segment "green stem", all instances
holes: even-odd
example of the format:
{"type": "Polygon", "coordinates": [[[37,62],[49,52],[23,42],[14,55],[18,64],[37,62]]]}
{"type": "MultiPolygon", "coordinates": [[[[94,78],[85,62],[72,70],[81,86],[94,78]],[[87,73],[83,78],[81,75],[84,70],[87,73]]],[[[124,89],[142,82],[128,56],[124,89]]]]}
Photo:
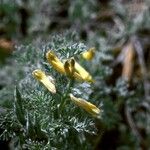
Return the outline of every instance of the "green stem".
{"type": "Polygon", "coordinates": [[[60,106],[59,105],[60,113],[62,111],[66,103],[66,99],[68,95],[71,91],[71,86],[72,88],[74,84],[74,80],[72,79],[70,80],[69,81],[66,93],[62,96],[62,98],[60,106]]]}

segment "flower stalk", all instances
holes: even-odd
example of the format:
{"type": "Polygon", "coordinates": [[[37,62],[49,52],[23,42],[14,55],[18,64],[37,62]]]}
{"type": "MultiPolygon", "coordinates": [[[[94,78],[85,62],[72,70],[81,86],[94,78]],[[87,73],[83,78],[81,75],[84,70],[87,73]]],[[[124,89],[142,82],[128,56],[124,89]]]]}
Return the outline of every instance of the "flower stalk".
{"type": "Polygon", "coordinates": [[[72,88],[74,84],[74,80],[73,79],[68,81],[70,82],[68,84],[66,93],[62,96],[62,99],[59,107],[60,109],[60,113],[62,111],[66,103],[66,98],[67,98],[69,93],[71,92],[71,88],[72,88]]]}

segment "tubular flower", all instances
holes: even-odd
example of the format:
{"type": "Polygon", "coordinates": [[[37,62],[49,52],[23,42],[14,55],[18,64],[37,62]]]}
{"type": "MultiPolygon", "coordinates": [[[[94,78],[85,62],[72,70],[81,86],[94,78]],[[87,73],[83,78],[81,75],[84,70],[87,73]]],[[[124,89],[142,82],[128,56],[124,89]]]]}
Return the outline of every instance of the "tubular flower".
{"type": "Polygon", "coordinates": [[[57,56],[51,51],[48,51],[46,54],[47,61],[59,72],[65,74],[65,71],[63,63],[59,60],[57,56]]]}
{"type": "Polygon", "coordinates": [[[79,73],[83,80],[84,80],[88,82],[94,82],[94,80],[93,80],[91,75],[79,64],[76,62],[75,63],[75,70],[79,73]]]}
{"type": "Polygon", "coordinates": [[[70,60],[65,61],[64,66],[65,71],[67,75],[72,76],[73,76],[74,71],[74,67],[75,63],[74,59],[70,59],[70,60]]]}
{"type": "Polygon", "coordinates": [[[72,57],[71,59],[69,59],[64,63],[64,67],[67,75],[71,77],[74,77],[79,80],[83,80],[83,79],[78,72],[75,71],[75,61],[72,57]]]}
{"type": "Polygon", "coordinates": [[[95,48],[93,48],[95,47],[91,48],[88,50],[82,53],[82,57],[85,59],[90,61],[91,60],[92,60],[95,54],[95,48]]]}
{"type": "Polygon", "coordinates": [[[39,69],[35,70],[32,72],[32,75],[44,85],[50,92],[55,93],[56,93],[56,87],[55,89],[54,79],[50,76],[48,76],[45,74],[46,73],[39,69]]]}
{"type": "Polygon", "coordinates": [[[85,100],[81,98],[76,98],[78,97],[73,96],[73,94],[69,94],[70,97],[73,102],[77,105],[82,108],[93,116],[95,117],[99,117],[98,116],[100,113],[100,109],[96,107],[96,106],[89,102],[88,102],[85,100]]]}

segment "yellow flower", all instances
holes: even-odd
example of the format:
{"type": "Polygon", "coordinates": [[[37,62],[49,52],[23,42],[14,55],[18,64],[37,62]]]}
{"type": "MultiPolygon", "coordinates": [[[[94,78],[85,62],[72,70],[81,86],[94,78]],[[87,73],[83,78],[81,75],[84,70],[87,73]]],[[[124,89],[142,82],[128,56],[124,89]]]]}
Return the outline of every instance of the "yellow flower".
{"type": "Polygon", "coordinates": [[[79,73],[83,80],[84,80],[88,82],[94,82],[94,80],[93,80],[91,75],[79,64],[76,62],[75,63],[75,70],[79,73]]]}
{"type": "Polygon", "coordinates": [[[78,72],[75,71],[75,61],[72,57],[71,59],[68,59],[64,64],[64,66],[66,74],[67,75],[70,77],[76,78],[77,79],[83,81],[83,79],[78,72]]]}
{"type": "Polygon", "coordinates": [[[59,72],[65,74],[65,72],[64,65],[52,51],[48,51],[46,54],[47,61],[59,72]]]}
{"type": "Polygon", "coordinates": [[[100,115],[100,109],[96,107],[96,106],[89,102],[88,102],[85,100],[81,98],[76,98],[78,97],[73,96],[73,94],[69,94],[70,97],[73,102],[77,105],[85,110],[92,115],[92,116],[97,117],[100,115]]]}
{"type": "Polygon", "coordinates": [[[91,48],[88,50],[82,53],[82,57],[85,59],[90,61],[91,60],[92,60],[95,54],[95,48],[93,48],[95,47],[91,48]]]}
{"type": "Polygon", "coordinates": [[[56,87],[55,89],[54,79],[50,76],[48,76],[45,74],[46,73],[39,69],[35,70],[32,72],[32,75],[44,85],[50,92],[55,93],[56,93],[56,87]]]}
{"type": "Polygon", "coordinates": [[[75,63],[74,59],[69,59],[65,61],[64,66],[64,67],[66,74],[72,77],[74,72],[74,67],[75,63]]]}

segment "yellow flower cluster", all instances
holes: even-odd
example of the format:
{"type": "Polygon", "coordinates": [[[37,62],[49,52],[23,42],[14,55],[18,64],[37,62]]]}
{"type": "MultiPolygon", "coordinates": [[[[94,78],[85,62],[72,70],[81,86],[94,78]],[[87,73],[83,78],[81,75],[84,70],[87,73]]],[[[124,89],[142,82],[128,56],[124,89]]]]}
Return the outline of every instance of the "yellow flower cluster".
{"type": "MultiPolygon", "coordinates": [[[[54,69],[61,73],[66,75],[70,77],[70,78],[74,78],[82,81],[93,82],[94,82],[91,75],[78,63],[76,62],[74,58],[67,59],[63,64],[60,60],[52,51],[48,51],[46,54],[47,61],[52,65],[54,69]]],[[[52,93],[56,93],[56,89],[54,79],[50,76],[46,75],[46,73],[39,69],[32,71],[32,75],[38,80],[52,93]]],[[[93,116],[96,117],[100,114],[100,109],[96,107],[96,106],[91,103],[86,101],[86,100],[79,98],[76,97],[71,94],[70,93],[70,98],[74,103],[80,107],[81,107],[93,116]]],[[[96,50],[92,48],[88,51],[83,53],[84,58],[87,58],[87,60],[91,60],[94,55],[93,51],[96,50]]]]}
{"type": "Polygon", "coordinates": [[[48,51],[46,54],[46,57],[48,61],[53,67],[55,69],[59,72],[63,74],[65,74],[73,77],[79,80],[90,82],[94,82],[94,80],[93,80],[91,75],[79,64],[74,60],[74,58],[69,59],[63,64],[58,58],[52,51],[48,51]]]}

